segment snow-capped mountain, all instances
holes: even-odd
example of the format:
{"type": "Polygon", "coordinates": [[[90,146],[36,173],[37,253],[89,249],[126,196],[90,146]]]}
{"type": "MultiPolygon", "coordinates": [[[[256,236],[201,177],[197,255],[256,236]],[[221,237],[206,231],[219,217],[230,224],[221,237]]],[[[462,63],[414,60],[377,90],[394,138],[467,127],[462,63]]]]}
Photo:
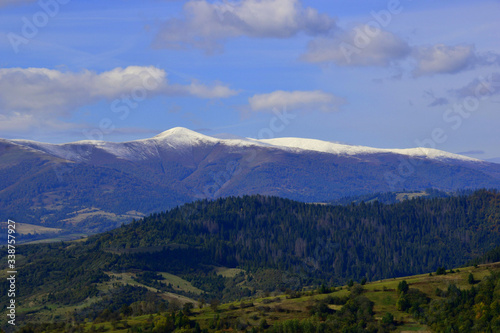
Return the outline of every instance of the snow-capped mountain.
{"type": "Polygon", "coordinates": [[[230,147],[259,147],[279,149],[290,152],[312,151],[337,155],[347,155],[351,156],[371,154],[396,154],[411,157],[434,159],[450,159],[474,162],[483,162],[480,160],[435,149],[426,148],[398,149],[384,149],[361,146],[348,145],[312,139],[296,138],[285,138],[265,139],[261,140],[248,138],[218,138],[204,135],[182,127],[177,127],[161,133],[152,138],[122,143],[118,143],[99,141],[82,141],[65,144],[50,144],[24,140],[10,140],[14,143],[39,150],[54,156],[75,161],[85,161],[91,157],[86,154],[76,154],[78,146],[87,145],[104,151],[119,158],[132,161],[141,160],[160,156],[159,150],[164,149],[172,149],[180,152],[184,150],[188,151],[193,147],[203,145],[209,146],[222,145],[230,147]]]}
{"type": "Polygon", "coordinates": [[[275,195],[310,202],[326,201],[345,196],[377,192],[434,188],[448,191],[467,188],[500,188],[500,165],[429,148],[388,149],[354,146],[304,138],[281,138],[261,140],[231,136],[213,137],[177,127],[148,139],[119,143],[95,141],[81,141],[64,144],[51,144],[22,140],[0,140],[0,211],[3,219],[19,215],[28,222],[77,225],[83,223],[87,229],[98,228],[104,219],[120,222],[120,216],[129,216],[130,211],[145,213],[166,209],[195,199],[250,194],[275,195]],[[90,214],[85,209],[98,210],[97,214],[90,214]],[[85,218],[80,213],[83,209],[85,218]]]}

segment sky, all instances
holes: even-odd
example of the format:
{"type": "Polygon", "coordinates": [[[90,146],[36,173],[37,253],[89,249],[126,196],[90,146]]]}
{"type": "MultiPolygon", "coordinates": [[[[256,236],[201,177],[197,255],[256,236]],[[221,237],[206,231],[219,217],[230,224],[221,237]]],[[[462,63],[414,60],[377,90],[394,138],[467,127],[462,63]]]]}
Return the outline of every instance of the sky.
{"type": "Polygon", "coordinates": [[[0,0],[0,137],[58,143],[86,140],[127,141],[151,137],[171,128],[181,126],[208,135],[228,134],[263,139],[278,137],[300,137],[382,148],[430,147],[481,159],[500,157],[500,8],[500,1],[453,1],[369,0],[363,1],[301,0],[141,0],[87,0],[0,0]]]}

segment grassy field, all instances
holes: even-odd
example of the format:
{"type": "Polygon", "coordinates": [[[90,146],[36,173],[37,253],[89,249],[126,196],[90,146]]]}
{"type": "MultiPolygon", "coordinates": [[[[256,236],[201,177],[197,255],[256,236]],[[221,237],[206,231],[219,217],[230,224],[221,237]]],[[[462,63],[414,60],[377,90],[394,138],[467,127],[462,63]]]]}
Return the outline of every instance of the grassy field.
{"type": "Polygon", "coordinates": [[[408,193],[397,193],[396,198],[398,201],[409,200],[420,197],[426,196],[429,195],[425,192],[410,192],[408,193]]]}
{"type": "Polygon", "coordinates": [[[87,235],[88,234],[78,233],[71,233],[69,234],[65,234],[55,237],[38,240],[24,243],[22,244],[29,244],[48,243],[59,242],[64,241],[62,242],[71,241],[80,241],[86,239],[87,235]]]}
{"type": "MultiPolygon", "coordinates": [[[[350,292],[347,286],[337,287],[333,292],[326,294],[320,294],[312,290],[302,291],[300,298],[289,298],[284,294],[271,293],[264,296],[245,299],[243,301],[247,306],[241,306],[241,301],[232,302],[219,305],[216,311],[207,304],[202,309],[195,299],[174,293],[161,291],[134,281],[135,273],[131,272],[105,272],[112,279],[98,285],[98,289],[105,292],[117,284],[140,286],[158,294],[164,299],[170,302],[174,301],[182,307],[185,303],[193,303],[194,307],[190,319],[199,323],[200,327],[206,328],[214,317],[237,319],[241,322],[253,326],[258,326],[261,320],[265,319],[269,325],[282,321],[292,319],[304,319],[310,316],[309,310],[318,301],[330,296],[347,296],[350,292]]],[[[428,274],[388,279],[365,283],[363,295],[370,299],[374,304],[375,319],[380,320],[388,312],[392,313],[398,324],[395,332],[429,332],[429,328],[415,321],[410,315],[405,312],[398,311],[396,304],[398,299],[397,288],[399,283],[405,279],[411,288],[419,289],[431,298],[437,298],[436,289],[446,290],[451,283],[462,289],[469,289],[468,277],[471,272],[477,282],[489,275],[491,271],[500,271],[500,263],[456,269],[444,275],[428,274]]],[[[71,306],[62,306],[46,305],[43,301],[43,295],[33,296],[18,313],[36,313],[36,321],[45,322],[51,322],[62,320],[71,312],[85,308],[102,299],[98,297],[89,298],[80,304],[71,306]]],[[[165,279],[160,281],[165,284],[171,284],[175,290],[201,295],[203,291],[195,287],[189,282],[178,276],[165,272],[159,272],[165,279]]],[[[128,332],[125,324],[105,322],[93,325],[95,329],[104,329],[108,332],[128,332]]],[[[152,318],[148,316],[129,317],[125,319],[129,326],[144,324],[154,319],[159,314],[155,314],[152,318]]],[[[226,276],[234,276],[244,271],[237,269],[232,269],[221,267],[213,267],[216,273],[226,276]]],[[[342,305],[329,305],[332,309],[340,310],[342,305]]],[[[6,271],[1,271],[0,278],[6,278],[6,271]]],[[[17,261],[22,262],[26,259],[22,256],[18,256],[17,261]]],[[[92,324],[87,322],[88,330],[92,324]]]]}
{"type": "Polygon", "coordinates": [[[131,211],[124,213],[126,214],[119,215],[96,208],[87,208],[73,212],[67,219],[60,221],[75,225],[83,221],[88,218],[97,216],[106,218],[113,221],[117,221],[126,220],[130,221],[135,218],[138,219],[144,217],[144,214],[136,211],[131,211]]]}
{"type": "MultiPolygon", "coordinates": [[[[54,233],[58,233],[62,231],[62,229],[55,228],[51,228],[32,224],[24,223],[17,222],[15,225],[16,227],[16,233],[20,235],[33,234],[41,234],[54,233]]],[[[1,222],[0,224],[3,228],[7,229],[7,222],[1,222]]]]}
{"type": "Polygon", "coordinates": [[[179,290],[196,294],[202,294],[204,290],[201,290],[193,286],[190,282],[183,279],[175,275],[170,274],[168,273],[162,272],[158,274],[162,275],[165,279],[165,280],[161,281],[166,284],[171,284],[175,290],[179,290]]]}
{"type": "MultiPolygon", "coordinates": [[[[40,294],[30,296],[24,305],[18,309],[18,314],[34,314],[31,319],[38,322],[51,322],[58,321],[66,317],[69,313],[86,308],[94,303],[101,301],[101,297],[92,297],[79,304],[69,306],[48,304],[42,300],[48,295],[44,294],[40,294]]],[[[131,285],[143,287],[153,292],[157,293],[165,300],[169,302],[176,301],[181,307],[186,303],[197,304],[197,301],[188,297],[179,294],[168,292],[163,292],[151,287],[140,283],[134,280],[135,273],[127,272],[105,272],[111,279],[106,282],[98,284],[98,289],[102,291],[107,291],[112,288],[113,284],[131,285]]],[[[166,278],[162,282],[167,284],[171,283],[176,290],[189,292],[197,294],[201,294],[203,291],[193,286],[187,281],[177,276],[167,273],[159,273],[166,278]]],[[[7,278],[8,274],[6,270],[0,270],[0,278],[3,279],[7,278]]],[[[16,260],[20,263],[26,260],[24,256],[18,255],[16,260]]]]}
{"type": "MultiPolygon", "coordinates": [[[[500,263],[472,267],[461,268],[445,275],[425,274],[370,282],[365,285],[363,295],[374,302],[375,319],[380,320],[388,312],[392,313],[398,324],[394,332],[430,332],[429,328],[417,322],[407,313],[398,311],[396,304],[398,298],[397,287],[401,281],[406,280],[411,288],[417,288],[432,298],[436,298],[435,293],[436,289],[446,290],[450,284],[454,284],[459,288],[463,289],[470,288],[468,277],[471,272],[476,281],[480,281],[492,271],[500,271],[500,263]]],[[[309,310],[316,302],[329,296],[344,296],[349,294],[348,286],[336,287],[334,292],[327,294],[318,294],[312,291],[304,292],[300,298],[288,298],[284,295],[276,295],[247,299],[243,300],[247,306],[241,306],[241,301],[221,304],[216,311],[209,306],[194,309],[189,319],[197,321],[201,328],[208,327],[208,323],[216,316],[223,318],[237,318],[241,322],[257,327],[263,318],[269,325],[289,319],[303,319],[310,316],[309,310]]],[[[115,329],[111,323],[94,324],[95,329],[104,329],[109,332],[128,332],[123,323],[114,323],[115,329]]],[[[130,317],[125,320],[131,326],[149,322],[162,314],[158,314],[150,316],[130,317]]],[[[172,281],[179,281],[183,279],[165,273],[161,274],[172,281]]],[[[218,273],[227,273],[236,271],[226,270],[220,268],[218,273]]],[[[330,307],[339,310],[342,306],[330,305],[330,307]]],[[[92,324],[88,323],[86,328],[89,329],[92,324]]]]}
{"type": "MultiPolygon", "coordinates": [[[[16,244],[26,244],[47,243],[65,241],[70,241],[82,238],[87,236],[87,234],[81,233],[71,233],[62,229],[58,228],[54,228],[37,225],[30,224],[26,223],[16,222],[16,244]],[[40,236],[38,240],[26,241],[26,237],[22,237],[25,235],[30,235],[28,234],[40,236]]],[[[0,230],[6,232],[7,226],[7,222],[0,222],[0,230]]],[[[2,243],[3,246],[7,243],[2,243]]]]}
{"type": "MultiPolygon", "coordinates": [[[[103,290],[107,290],[114,283],[125,284],[136,286],[144,287],[151,291],[162,294],[160,296],[170,302],[174,300],[178,301],[182,305],[186,303],[191,303],[196,304],[196,301],[188,297],[181,295],[173,293],[167,292],[162,292],[158,289],[139,283],[132,278],[136,275],[133,273],[127,272],[119,273],[109,272],[105,273],[112,278],[107,282],[99,285],[99,289],[103,290]]],[[[202,291],[198,289],[193,286],[187,281],[177,276],[171,274],[165,273],[159,273],[167,279],[162,281],[162,282],[166,284],[171,283],[179,290],[198,293],[202,293],[202,291]]]]}
{"type": "Polygon", "coordinates": [[[217,274],[222,276],[225,277],[232,278],[244,271],[244,270],[236,268],[217,267],[215,267],[215,270],[217,274]]]}

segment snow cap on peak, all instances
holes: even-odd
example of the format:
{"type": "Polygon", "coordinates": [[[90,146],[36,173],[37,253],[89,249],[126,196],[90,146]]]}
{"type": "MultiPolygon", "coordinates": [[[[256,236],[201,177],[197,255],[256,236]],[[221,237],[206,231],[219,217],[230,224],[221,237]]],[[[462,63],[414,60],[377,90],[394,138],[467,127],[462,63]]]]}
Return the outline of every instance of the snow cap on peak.
{"type": "Polygon", "coordinates": [[[194,145],[202,143],[216,143],[220,141],[220,140],[182,127],[175,127],[171,129],[163,132],[159,134],[152,138],[154,142],[155,141],[166,142],[171,145],[178,147],[185,147],[194,145]]]}
{"type": "Polygon", "coordinates": [[[199,133],[183,127],[174,127],[159,134],[154,137],[155,138],[159,138],[171,136],[196,136],[194,137],[205,136],[199,133]]]}

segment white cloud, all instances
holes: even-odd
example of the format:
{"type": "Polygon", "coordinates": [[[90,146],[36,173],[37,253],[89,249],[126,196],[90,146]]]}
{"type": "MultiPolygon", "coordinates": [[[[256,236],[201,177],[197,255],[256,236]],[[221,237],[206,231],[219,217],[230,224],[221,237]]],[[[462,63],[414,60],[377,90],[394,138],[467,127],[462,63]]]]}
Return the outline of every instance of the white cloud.
{"type": "Polygon", "coordinates": [[[167,80],[167,73],[163,70],[152,66],[148,67],[132,66],[124,68],[117,68],[100,74],[92,71],[86,70],[78,73],[61,71],[43,68],[8,68],[0,69],[0,104],[4,110],[8,110],[20,112],[25,111],[32,111],[67,112],[77,107],[94,103],[100,100],[111,100],[119,97],[124,94],[130,95],[135,94],[142,99],[158,95],[190,95],[203,98],[225,98],[237,93],[224,85],[217,83],[211,86],[206,86],[194,80],[190,85],[170,85],[167,80]]]}
{"type": "Polygon", "coordinates": [[[315,91],[285,91],[279,90],[271,93],[263,94],[257,94],[250,98],[249,99],[250,108],[254,111],[270,111],[274,109],[301,110],[319,110],[327,112],[330,111],[336,111],[340,105],[344,103],[344,100],[332,94],[317,90],[315,91]]]}
{"type": "Polygon", "coordinates": [[[331,37],[320,37],[313,40],[309,43],[307,52],[302,56],[302,60],[313,63],[333,63],[339,66],[388,66],[405,59],[411,59],[416,63],[413,73],[415,77],[438,74],[452,74],[482,66],[500,65],[500,55],[491,51],[480,53],[476,52],[473,45],[463,45],[451,46],[443,44],[438,44],[430,46],[411,46],[395,34],[369,25],[359,25],[350,30],[339,32],[331,37]]]}
{"type": "Polygon", "coordinates": [[[44,68],[6,68],[0,69],[0,114],[3,127],[8,125],[12,128],[25,128],[26,126],[43,125],[58,127],[65,125],[57,119],[62,116],[66,116],[80,107],[93,104],[102,100],[112,101],[126,97],[139,101],[159,95],[174,96],[190,96],[202,98],[222,98],[235,95],[237,92],[220,83],[216,83],[210,86],[206,86],[196,81],[186,85],[170,84],[167,79],[167,74],[164,70],[154,67],[131,66],[124,68],[118,68],[102,73],[86,70],[76,73],[44,68]]]}
{"type": "Polygon", "coordinates": [[[0,104],[4,110],[19,112],[38,111],[36,112],[64,113],[80,106],[91,104],[103,99],[111,100],[118,97],[124,93],[130,94],[136,90],[145,89],[151,94],[156,93],[166,84],[166,74],[163,70],[153,67],[130,66],[126,68],[118,68],[99,74],[95,72],[86,70],[76,73],[43,68],[8,68],[0,69],[0,104]]]}
{"type": "Polygon", "coordinates": [[[230,88],[219,83],[215,83],[213,86],[208,86],[201,84],[197,81],[193,81],[190,85],[185,88],[188,93],[194,96],[201,98],[226,98],[237,94],[238,93],[230,88]]]}
{"type": "Polygon", "coordinates": [[[308,7],[304,9],[299,0],[251,0],[229,1],[210,3],[205,0],[190,0],[184,6],[184,19],[167,19],[154,44],[157,48],[183,48],[189,46],[205,49],[211,51],[220,46],[220,42],[225,39],[242,36],[246,36],[258,38],[289,38],[301,32],[314,36],[327,33],[335,27],[334,19],[325,14],[321,14],[315,9],[308,7]]]}
{"type": "Polygon", "coordinates": [[[303,55],[302,59],[308,62],[317,63],[333,63],[339,66],[387,66],[396,60],[402,59],[410,55],[411,49],[407,43],[397,36],[390,32],[375,28],[369,25],[358,25],[351,30],[340,32],[331,38],[317,38],[309,43],[307,52],[303,55]]]}
{"type": "Polygon", "coordinates": [[[432,46],[416,47],[414,53],[414,57],[417,61],[417,66],[414,71],[414,75],[418,76],[438,74],[452,74],[475,67],[481,60],[476,56],[473,45],[465,45],[449,46],[442,44],[437,44],[432,46]]]}

